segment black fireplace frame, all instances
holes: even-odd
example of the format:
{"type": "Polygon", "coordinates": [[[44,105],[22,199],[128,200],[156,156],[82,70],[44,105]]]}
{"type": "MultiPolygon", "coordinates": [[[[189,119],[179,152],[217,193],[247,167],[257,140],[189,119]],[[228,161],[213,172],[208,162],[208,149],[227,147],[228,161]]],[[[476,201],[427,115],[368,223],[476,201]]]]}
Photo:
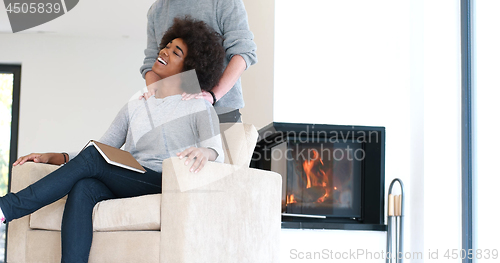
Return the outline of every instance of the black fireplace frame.
{"type": "Polygon", "coordinates": [[[385,186],[385,127],[312,124],[274,122],[259,130],[259,138],[252,159],[250,167],[267,170],[271,170],[271,164],[270,157],[272,147],[281,143],[286,142],[291,134],[294,136],[308,137],[313,139],[328,140],[330,135],[341,135],[345,138],[351,139],[354,134],[366,134],[377,137],[362,144],[366,154],[363,164],[361,180],[362,194],[362,199],[361,208],[362,214],[361,218],[331,218],[321,219],[317,218],[295,217],[282,216],[282,228],[305,229],[326,229],[359,230],[386,231],[386,226],[384,222],[385,186]]]}

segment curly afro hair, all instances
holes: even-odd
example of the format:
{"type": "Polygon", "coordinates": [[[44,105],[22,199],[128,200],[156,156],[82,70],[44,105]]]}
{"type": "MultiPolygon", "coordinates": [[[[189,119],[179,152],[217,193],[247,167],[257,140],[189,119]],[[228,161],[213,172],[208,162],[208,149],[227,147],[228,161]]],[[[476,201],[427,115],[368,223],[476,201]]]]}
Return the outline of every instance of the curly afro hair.
{"type": "Polygon", "coordinates": [[[225,51],[222,45],[223,37],[209,26],[205,22],[193,19],[189,15],[184,18],[174,18],[174,23],[165,33],[159,46],[159,50],[163,49],[168,43],[177,38],[181,38],[186,44],[188,48],[187,55],[184,60],[184,66],[183,71],[195,69],[201,89],[209,92],[213,87],[217,85],[222,75],[223,69],[223,63],[225,55],[225,51]]]}

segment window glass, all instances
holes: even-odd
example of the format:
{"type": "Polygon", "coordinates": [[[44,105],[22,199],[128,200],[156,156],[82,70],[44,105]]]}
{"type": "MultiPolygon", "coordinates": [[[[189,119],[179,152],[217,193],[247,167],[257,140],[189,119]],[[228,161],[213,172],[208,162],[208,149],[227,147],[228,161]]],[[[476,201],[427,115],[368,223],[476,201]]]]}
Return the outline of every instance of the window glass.
{"type": "MultiPolygon", "coordinates": [[[[14,74],[0,73],[0,196],[4,196],[8,192],[9,182],[9,173],[11,130],[12,109],[13,93],[13,86],[14,74]]],[[[0,260],[3,262],[5,251],[6,225],[0,223],[0,260]]]]}

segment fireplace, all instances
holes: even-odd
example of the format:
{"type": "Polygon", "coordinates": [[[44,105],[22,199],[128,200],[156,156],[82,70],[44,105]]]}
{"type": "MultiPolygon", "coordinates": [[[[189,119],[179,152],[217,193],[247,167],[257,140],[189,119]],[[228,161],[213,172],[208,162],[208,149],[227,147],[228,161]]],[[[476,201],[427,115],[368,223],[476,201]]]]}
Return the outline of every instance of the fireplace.
{"type": "Polygon", "coordinates": [[[385,127],[349,126],[309,124],[279,123],[275,122],[259,130],[259,139],[252,160],[251,167],[275,171],[282,175],[282,228],[354,229],[363,230],[385,230],[383,214],[384,206],[384,183],[385,127]]]}
{"type": "Polygon", "coordinates": [[[287,214],[322,215],[333,217],[361,218],[361,177],[361,170],[360,157],[360,143],[349,143],[313,142],[302,142],[290,140],[272,148],[271,153],[271,170],[281,173],[285,184],[283,185],[282,212],[287,214]],[[283,152],[288,156],[282,156],[283,152]],[[282,169],[286,164],[286,170],[282,169]]]}

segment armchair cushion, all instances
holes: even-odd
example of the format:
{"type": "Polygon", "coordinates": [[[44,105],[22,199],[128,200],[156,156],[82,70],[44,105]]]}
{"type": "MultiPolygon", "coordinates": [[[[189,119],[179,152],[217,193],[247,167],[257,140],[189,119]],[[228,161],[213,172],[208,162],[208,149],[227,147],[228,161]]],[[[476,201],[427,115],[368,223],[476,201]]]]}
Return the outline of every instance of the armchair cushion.
{"type": "MultiPolygon", "coordinates": [[[[93,223],[94,231],[119,231],[142,230],[160,230],[160,208],[161,194],[149,195],[128,198],[108,200],[100,202],[94,207],[93,216],[93,223]]],[[[62,216],[65,204],[66,198],[63,198],[50,205],[43,208],[37,211],[30,216],[30,228],[33,229],[60,231],[61,227],[62,216]]]]}
{"type": "Polygon", "coordinates": [[[160,230],[160,212],[161,194],[156,194],[154,195],[147,195],[130,198],[117,199],[102,201],[95,206],[93,220],[94,231],[102,231],[147,230],[160,230]]]}

